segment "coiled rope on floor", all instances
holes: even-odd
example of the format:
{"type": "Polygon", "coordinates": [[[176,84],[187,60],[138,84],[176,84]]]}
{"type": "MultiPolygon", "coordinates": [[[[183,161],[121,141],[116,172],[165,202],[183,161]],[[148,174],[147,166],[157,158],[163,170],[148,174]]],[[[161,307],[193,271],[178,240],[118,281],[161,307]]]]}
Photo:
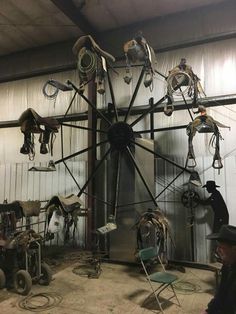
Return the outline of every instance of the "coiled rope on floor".
{"type": "Polygon", "coordinates": [[[192,283],[188,281],[183,280],[179,280],[174,283],[173,286],[176,291],[177,292],[181,294],[191,294],[196,293],[201,291],[201,286],[197,284],[192,283]]]}
{"type": "Polygon", "coordinates": [[[53,292],[44,292],[46,293],[31,294],[24,298],[25,299],[20,300],[18,304],[19,308],[33,312],[39,312],[43,311],[48,310],[57,306],[62,302],[63,298],[62,296],[57,293],[53,292]]]}

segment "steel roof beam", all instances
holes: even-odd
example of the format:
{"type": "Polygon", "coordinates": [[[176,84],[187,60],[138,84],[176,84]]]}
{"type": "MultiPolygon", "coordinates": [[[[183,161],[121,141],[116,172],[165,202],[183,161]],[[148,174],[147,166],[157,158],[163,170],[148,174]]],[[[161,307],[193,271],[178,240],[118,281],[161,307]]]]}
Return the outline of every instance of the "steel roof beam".
{"type": "Polygon", "coordinates": [[[93,36],[97,36],[97,32],[92,26],[81,12],[80,13],[80,8],[79,8],[74,4],[72,0],[51,0],[52,3],[63,13],[76,25],[77,25],[80,30],[85,34],[89,34],[93,36]]]}

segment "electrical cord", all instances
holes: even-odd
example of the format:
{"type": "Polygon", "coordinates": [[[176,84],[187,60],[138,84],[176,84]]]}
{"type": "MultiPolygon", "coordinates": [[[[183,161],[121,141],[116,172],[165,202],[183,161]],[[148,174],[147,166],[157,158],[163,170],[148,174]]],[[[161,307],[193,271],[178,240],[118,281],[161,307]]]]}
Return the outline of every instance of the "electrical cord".
{"type": "Polygon", "coordinates": [[[180,280],[173,283],[173,286],[176,291],[181,294],[185,294],[186,295],[196,293],[201,291],[201,286],[185,280],[180,280]]]}
{"type": "Polygon", "coordinates": [[[59,88],[52,84],[53,80],[47,80],[42,89],[42,91],[45,97],[49,99],[55,99],[57,97],[59,90],[59,88]],[[50,94],[50,91],[48,89],[49,86],[53,87],[53,90],[50,94]]]}
{"type": "Polygon", "coordinates": [[[44,292],[46,293],[31,294],[26,297],[18,302],[19,307],[22,309],[27,310],[33,312],[39,312],[43,311],[48,310],[59,305],[62,301],[63,297],[57,293],[53,292],[44,292]]]}

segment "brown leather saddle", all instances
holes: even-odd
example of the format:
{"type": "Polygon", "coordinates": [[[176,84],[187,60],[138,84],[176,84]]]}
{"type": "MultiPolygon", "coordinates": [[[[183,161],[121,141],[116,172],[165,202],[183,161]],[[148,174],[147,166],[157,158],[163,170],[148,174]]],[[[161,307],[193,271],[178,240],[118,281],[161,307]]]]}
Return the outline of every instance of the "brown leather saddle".
{"type": "Polygon", "coordinates": [[[105,91],[104,84],[104,80],[105,74],[107,70],[106,66],[106,62],[115,62],[115,58],[110,54],[99,47],[99,46],[95,41],[91,35],[85,35],[87,36],[82,36],[77,40],[72,49],[73,53],[77,56],[77,67],[79,75],[80,81],[80,88],[83,92],[84,88],[84,85],[88,82],[94,78],[97,84],[97,91],[102,95],[105,91]]]}
{"type": "Polygon", "coordinates": [[[46,154],[50,151],[52,156],[53,142],[55,138],[55,133],[57,133],[60,126],[59,122],[55,119],[50,117],[46,118],[42,117],[31,108],[29,108],[23,112],[19,119],[19,122],[21,131],[24,135],[24,141],[23,145],[20,150],[20,153],[29,155],[29,160],[33,160],[35,155],[34,140],[34,134],[40,134],[39,138],[40,146],[40,154],[46,154]]]}
{"type": "Polygon", "coordinates": [[[219,129],[219,127],[226,128],[231,128],[215,120],[210,116],[206,114],[206,108],[203,106],[198,106],[198,112],[202,114],[197,116],[193,121],[189,123],[186,130],[188,137],[188,146],[187,163],[187,167],[194,168],[196,165],[195,155],[193,147],[193,137],[195,136],[196,132],[201,133],[213,133],[213,134],[208,145],[214,147],[215,151],[214,153],[212,167],[215,169],[219,169],[223,168],[223,166],[220,154],[220,139],[222,139],[219,129]]]}
{"type": "Polygon", "coordinates": [[[185,94],[192,99],[192,105],[196,105],[200,95],[207,97],[201,85],[200,80],[196,74],[193,71],[191,66],[186,64],[186,58],[181,58],[179,65],[175,66],[174,68],[170,70],[166,79],[167,85],[167,97],[168,102],[164,107],[164,112],[167,116],[171,116],[174,109],[174,95],[183,97],[185,94]]]}
{"type": "MultiPolygon", "coordinates": [[[[50,221],[53,217],[53,213],[56,212],[60,215],[64,217],[64,226],[65,236],[64,240],[66,241],[69,239],[70,229],[71,226],[74,225],[74,232],[77,227],[78,217],[87,215],[83,209],[80,208],[83,204],[83,203],[79,197],[73,194],[69,195],[70,196],[65,197],[57,195],[52,197],[48,202],[45,207],[45,208],[47,212],[47,222],[49,226],[50,221]]],[[[55,235],[51,235],[50,232],[47,232],[46,237],[46,239],[53,239],[55,235]]],[[[74,233],[73,231],[73,235],[74,237],[74,233]]]]}
{"type": "Polygon", "coordinates": [[[46,205],[45,208],[49,208],[49,206],[54,205],[56,206],[54,207],[59,207],[66,213],[72,212],[72,211],[80,209],[81,205],[83,205],[83,203],[79,197],[73,194],[70,195],[66,197],[60,196],[53,196],[46,205]]]}
{"type": "Polygon", "coordinates": [[[152,84],[153,80],[153,75],[155,74],[157,63],[156,56],[153,48],[148,44],[146,40],[142,35],[141,33],[138,33],[133,39],[127,42],[123,45],[123,49],[126,57],[126,62],[127,66],[126,70],[126,74],[124,77],[124,81],[128,84],[131,82],[132,78],[131,69],[130,71],[131,65],[131,63],[142,62],[143,62],[145,67],[145,71],[144,86],[148,87],[152,84]]]}

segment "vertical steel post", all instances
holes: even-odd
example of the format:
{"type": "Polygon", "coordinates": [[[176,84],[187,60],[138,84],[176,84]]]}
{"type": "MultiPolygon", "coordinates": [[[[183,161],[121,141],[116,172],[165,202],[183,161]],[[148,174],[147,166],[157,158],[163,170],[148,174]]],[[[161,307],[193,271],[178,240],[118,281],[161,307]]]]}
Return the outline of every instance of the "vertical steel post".
{"type": "MultiPolygon", "coordinates": [[[[92,242],[92,232],[94,228],[95,206],[95,202],[94,198],[93,198],[88,195],[94,195],[95,193],[94,178],[88,184],[88,194],[87,202],[88,212],[86,230],[86,248],[91,250],[92,242]]],[[[88,132],[88,146],[93,146],[94,144],[94,149],[88,151],[88,178],[93,172],[95,167],[96,153],[96,132],[88,132]]],[[[97,105],[96,92],[96,85],[93,79],[88,85],[88,98],[95,106],[97,105]]],[[[96,113],[94,109],[88,106],[88,127],[92,128],[96,128],[97,120],[96,113]]]]}

